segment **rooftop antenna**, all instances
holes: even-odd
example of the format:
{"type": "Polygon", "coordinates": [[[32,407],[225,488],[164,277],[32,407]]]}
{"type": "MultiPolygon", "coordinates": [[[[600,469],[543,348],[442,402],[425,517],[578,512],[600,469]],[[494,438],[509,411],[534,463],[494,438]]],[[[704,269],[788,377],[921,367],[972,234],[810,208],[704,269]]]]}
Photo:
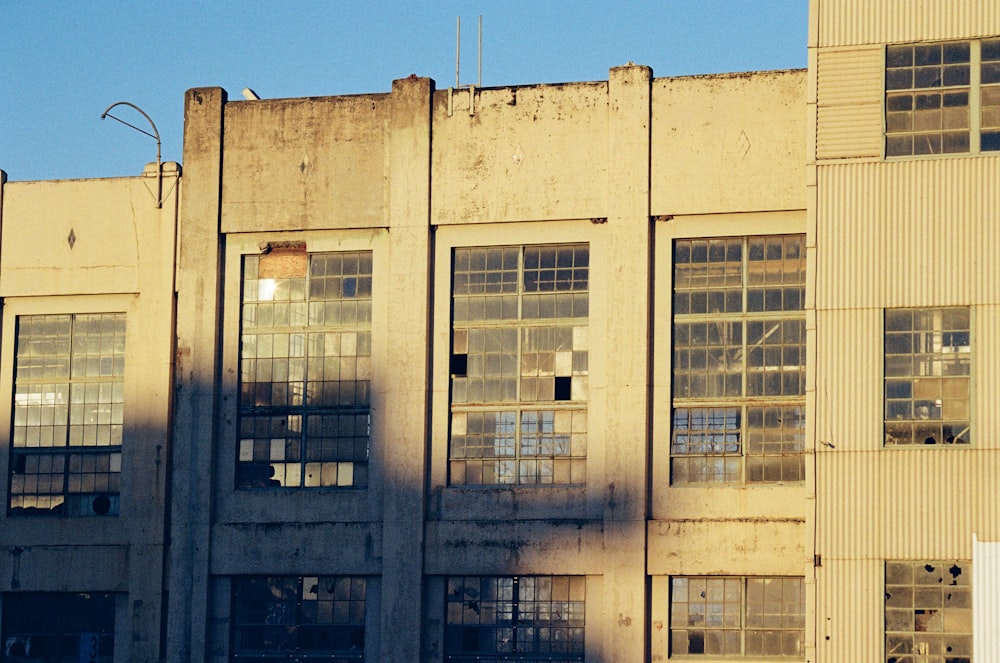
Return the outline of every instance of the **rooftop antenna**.
{"type": "MultiPolygon", "coordinates": [[[[457,17],[456,38],[456,89],[463,87],[460,83],[460,67],[461,45],[461,16],[457,17]]],[[[482,15],[478,16],[478,66],[476,87],[481,87],[482,73],[482,15]]]]}

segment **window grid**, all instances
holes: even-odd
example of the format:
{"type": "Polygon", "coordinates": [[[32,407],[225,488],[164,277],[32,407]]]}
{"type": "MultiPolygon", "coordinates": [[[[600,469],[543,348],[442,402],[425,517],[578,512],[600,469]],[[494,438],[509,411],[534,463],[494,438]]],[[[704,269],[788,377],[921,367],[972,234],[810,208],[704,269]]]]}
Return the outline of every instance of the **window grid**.
{"type": "Polygon", "coordinates": [[[885,57],[885,113],[886,157],[937,154],[986,152],[1000,150],[1000,84],[1000,39],[922,44],[888,45],[885,57]]]}
{"type": "Polygon", "coordinates": [[[450,662],[473,661],[496,663],[503,661],[547,661],[551,663],[568,663],[584,660],[585,600],[586,579],[582,576],[503,576],[499,577],[452,577],[447,580],[445,651],[445,660],[450,662]]]}
{"type": "Polygon", "coordinates": [[[969,308],[937,308],[933,309],[889,309],[885,311],[884,356],[885,412],[885,445],[938,444],[967,444],[971,442],[970,427],[970,366],[971,362],[970,313],[969,308]]]}
{"type": "Polygon", "coordinates": [[[115,595],[106,593],[11,592],[3,594],[2,647],[0,657],[7,663],[25,663],[43,661],[91,661],[95,663],[112,663],[114,655],[115,615],[115,595]]]}
{"type": "Polygon", "coordinates": [[[803,236],[760,236],[756,237],[680,240],[675,242],[674,261],[673,390],[671,481],[678,484],[701,482],[770,482],[801,481],[804,477],[805,318],[804,314],[805,254],[803,236]]]}
{"type": "Polygon", "coordinates": [[[101,515],[118,513],[124,404],[125,313],[96,313],[17,316],[9,512],[21,514],[56,513],[72,516],[101,515]]]}
{"type": "Polygon", "coordinates": [[[804,583],[802,578],[784,577],[676,577],[671,579],[670,655],[800,657],[804,655],[805,617],[804,583]]]}
{"type": "Polygon", "coordinates": [[[449,449],[449,480],[452,485],[541,484],[583,484],[586,480],[588,361],[588,306],[589,250],[586,244],[517,247],[459,248],[454,250],[452,305],[451,406],[449,449]]]}
{"type": "Polygon", "coordinates": [[[966,561],[889,561],[885,568],[885,663],[972,663],[972,592],[971,563],[966,561]]]}
{"type": "Polygon", "coordinates": [[[237,483],[240,488],[269,487],[366,487],[370,434],[371,324],[372,255],[368,251],[309,254],[305,269],[273,273],[261,256],[244,256],[243,267],[240,416],[237,483]]]}
{"type": "Polygon", "coordinates": [[[329,576],[242,576],[232,578],[232,660],[276,661],[281,660],[320,660],[341,663],[364,660],[366,581],[363,577],[329,576]]]}

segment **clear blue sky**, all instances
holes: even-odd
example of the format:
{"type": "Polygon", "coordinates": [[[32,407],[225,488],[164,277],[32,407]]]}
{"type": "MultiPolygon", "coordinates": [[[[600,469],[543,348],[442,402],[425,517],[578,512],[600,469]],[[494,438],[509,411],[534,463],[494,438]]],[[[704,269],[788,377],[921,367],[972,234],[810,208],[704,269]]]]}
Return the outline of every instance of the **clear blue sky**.
{"type": "MultiPolygon", "coordinates": [[[[462,84],[476,81],[477,17],[483,16],[483,86],[606,80],[609,68],[631,62],[651,66],[655,77],[806,67],[807,0],[600,0],[551,1],[443,0],[368,2],[340,0],[126,0],[0,0],[0,166],[12,181],[134,175],[155,158],[154,140],[99,115],[112,102],[129,101],[147,111],[160,131],[164,161],[182,161],[183,102],[185,89],[220,85],[235,99],[244,87],[251,87],[263,98],[339,95],[390,91],[392,80],[414,74],[434,78],[439,89],[455,85],[456,18],[462,16],[462,84]]],[[[144,118],[121,106],[113,113],[146,129],[144,118]]]]}

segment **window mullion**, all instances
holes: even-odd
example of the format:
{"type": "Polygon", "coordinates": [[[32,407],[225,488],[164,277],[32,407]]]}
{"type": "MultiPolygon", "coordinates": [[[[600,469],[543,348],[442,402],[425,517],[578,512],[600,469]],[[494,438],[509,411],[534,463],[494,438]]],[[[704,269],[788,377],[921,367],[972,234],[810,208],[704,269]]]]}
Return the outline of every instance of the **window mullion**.
{"type": "Polygon", "coordinates": [[[973,39],[970,43],[969,101],[970,143],[970,153],[976,154],[981,152],[981,41],[973,39]]]}

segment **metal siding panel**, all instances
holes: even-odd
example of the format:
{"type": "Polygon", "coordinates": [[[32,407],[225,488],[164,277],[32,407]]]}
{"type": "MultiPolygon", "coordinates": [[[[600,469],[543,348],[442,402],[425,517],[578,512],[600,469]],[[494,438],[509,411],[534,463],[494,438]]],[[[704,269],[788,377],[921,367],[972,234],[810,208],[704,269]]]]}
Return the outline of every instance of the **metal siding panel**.
{"type": "Polygon", "coordinates": [[[861,49],[819,52],[817,63],[817,158],[822,159],[882,156],[882,48],[861,49]]]}
{"type": "Polygon", "coordinates": [[[910,0],[819,0],[819,46],[824,47],[880,43],[965,38],[1000,34],[1000,5],[993,0],[925,0],[917,4],[910,0]]]}
{"type": "Polygon", "coordinates": [[[817,245],[822,256],[818,265],[816,302],[819,309],[982,304],[1000,303],[1000,242],[987,240],[996,237],[1000,206],[996,184],[1000,179],[1000,158],[984,157],[825,165],[818,168],[818,200],[817,245]]]}
{"type": "Polygon", "coordinates": [[[994,663],[1000,661],[1000,639],[997,638],[996,625],[1000,619],[1000,543],[980,541],[973,536],[973,642],[975,661],[985,663],[994,663]]]}
{"type": "Polygon", "coordinates": [[[876,663],[882,661],[883,641],[883,607],[884,563],[879,560],[828,560],[824,557],[823,566],[817,569],[817,613],[815,617],[817,641],[817,661],[827,662],[876,663]]]}

